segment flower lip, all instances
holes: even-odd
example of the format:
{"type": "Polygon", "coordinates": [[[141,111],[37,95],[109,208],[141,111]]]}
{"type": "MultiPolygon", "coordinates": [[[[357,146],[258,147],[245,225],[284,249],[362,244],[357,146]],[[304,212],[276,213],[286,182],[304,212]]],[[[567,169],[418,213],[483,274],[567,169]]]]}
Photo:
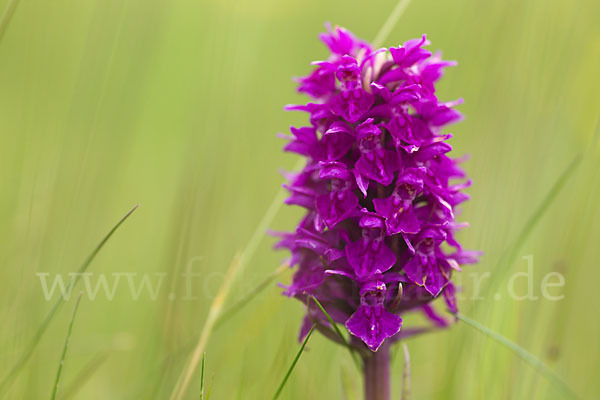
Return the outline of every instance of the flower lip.
{"type": "Polygon", "coordinates": [[[366,229],[380,229],[384,227],[384,223],[382,217],[376,213],[367,211],[364,208],[361,212],[362,216],[359,222],[359,227],[366,229]]]}
{"type": "Polygon", "coordinates": [[[322,168],[319,172],[319,178],[325,180],[337,179],[344,181],[349,181],[352,177],[352,175],[344,164],[339,162],[322,162],[318,164],[322,168]]]}

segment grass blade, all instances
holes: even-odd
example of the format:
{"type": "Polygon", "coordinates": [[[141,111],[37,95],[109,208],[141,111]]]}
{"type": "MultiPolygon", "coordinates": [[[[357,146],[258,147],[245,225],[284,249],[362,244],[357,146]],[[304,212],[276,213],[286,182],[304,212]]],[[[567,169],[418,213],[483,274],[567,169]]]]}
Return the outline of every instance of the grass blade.
{"type": "Polygon", "coordinates": [[[317,305],[326,317],[334,329],[341,340],[350,352],[352,358],[356,365],[359,369],[359,371],[362,371],[360,361],[357,357],[357,355],[354,350],[348,342],[346,338],[341,331],[338,326],[333,320],[332,318],[327,312],[318,300],[313,296],[310,297],[317,305]]]}
{"type": "Polygon", "coordinates": [[[562,391],[571,398],[577,399],[578,397],[563,379],[559,376],[549,367],[534,355],[502,335],[493,331],[480,323],[465,316],[459,313],[452,314],[457,317],[456,318],[508,348],[523,360],[532,366],[542,375],[555,385],[562,391]]]}
{"type": "Polygon", "coordinates": [[[211,382],[208,388],[206,399],[206,400],[210,400],[210,398],[212,390],[213,385],[213,381],[211,379],[211,382]]]}
{"type": "Polygon", "coordinates": [[[404,358],[404,365],[402,377],[402,393],[401,400],[410,400],[411,384],[411,375],[410,356],[408,348],[405,342],[402,343],[404,358]]]}
{"type": "Polygon", "coordinates": [[[200,390],[200,394],[201,400],[204,400],[204,382],[205,368],[205,364],[206,352],[204,352],[203,355],[201,365],[201,373],[200,390]]]}
{"type": "MultiPolygon", "coordinates": [[[[491,286],[500,282],[505,275],[509,270],[507,267],[516,257],[528,237],[561,191],[571,175],[575,172],[581,161],[581,156],[579,153],[569,164],[556,181],[550,190],[523,227],[517,238],[500,259],[493,270],[495,272],[490,281],[491,286]]],[[[479,302],[473,306],[473,310],[477,309],[479,302]]]]}
{"type": "MultiPolygon", "coordinates": [[[[64,302],[60,297],[53,306],[40,326],[32,339],[30,344],[13,367],[5,377],[0,384],[0,393],[6,393],[13,380],[30,358],[53,318],[64,302]]],[[[77,274],[72,277],[68,287],[72,288],[76,285],[80,278],[82,273],[85,272],[96,256],[110,238],[115,232],[139,206],[138,203],[122,217],[117,223],[100,242],[88,257],[84,261],[80,266],[77,274]]]]}
{"type": "Polygon", "coordinates": [[[185,369],[182,372],[170,397],[171,400],[181,400],[184,396],[191,382],[191,379],[203,355],[209,338],[214,328],[216,321],[220,314],[224,303],[228,295],[233,281],[241,266],[242,256],[238,254],[234,258],[225,276],[225,278],[215,298],[212,303],[205,323],[191,358],[185,369]]]}
{"type": "Polygon", "coordinates": [[[600,115],[599,115],[596,122],[595,132],[592,136],[592,145],[588,147],[588,152],[595,151],[597,146],[600,141],[600,115]]]}
{"type": "Polygon", "coordinates": [[[108,352],[102,352],[96,356],[77,373],[75,377],[72,381],[62,393],[59,400],[66,400],[74,396],[78,391],[93,375],[96,371],[108,358],[108,352]]]}
{"type": "Polygon", "coordinates": [[[66,357],[67,352],[70,339],[75,318],[82,296],[82,292],[81,291],[75,303],[75,304],[68,327],[68,328],[63,348],[57,372],[51,397],[50,398],[51,400],[55,400],[57,395],[62,371],[66,357]]]}
{"type": "Polygon", "coordinates": [[[304,349],[314,330],[316,325],[313,325],[310,330],[303,342],[292,363],[287,371],[287,372],[272,399],[274,400],[278,399],[293,370],[299,359],[304,350],[304,349]]]}
{"type": "Polygon", "coordinates": [[[382,46],[383,43],[389,35],[409,4],[411,0],[400,0],[397,4],[380,30],[373,41],[372,44],[373,49],[377,49],[382,46]]]}
{"type": "Polygon", "coordinates": [[[139,209],[139,204],[136,204],[133,208],[128,211],[117,223],[107,234],[96,247],[92,252],[84,261],[78,270],[79,274],[74,278],[76,284],[78,280],[81,273],[85,272],[91,263],[99,252],[114,233],[129,217],[138,207],[139,209]]]}
{"type": "Polygon", "coordinates": [[[19,0],[10,0],[9,4],[0,18],[0,41],[1,41],[8,26],[10,22],[18,4],[19,0]]]}
{"type": "Polygon", "coordinates": [[[252,300],[256,296],[263,290],[274,280],[286,270],[290,267],[288,262],[284,262],[274,271],[265,278],[260,283],[241,299],[231,306],[221,314],[218,320],[215,325],[215,329],[220,326],[252,300]]]}
{"type": "Polygon", "coordinates": [[[346,368],[344,364],[342,364],[340,370],[340,377],[342,392],[342,400],[356,400],[357,396],[356,394],[357,390],[355,386],[356,380],[349,373],[346,368]]]}
{"type": "MultiPolygon", "coordinates": [[[[261,219],[258,225],[246,246],[241,256],[240,264],[240,270],[243,270],[243,268],[246,264],[253,256],[258,246],[264,237],[269,226],[284,203],[285,198],[287,194],[285,189],[281,187],[273,199],[267,210],[261,219]]],[[[305,161],[303,159],[299,159],[293,168],[294,172],[302,166],[305,161]]]]}
{"type": "Polygon", "coordinates": [[[581,160],[581,156],[577,155],[569,164],[560,176],[533,214],[529,219],[518,236],[516,241],[512,248],[506,261],[509,262],[513,259],[520,249],[526,239],[557,196],[558,195],[569,178],[577,168],[581,160]]]}
{"type": "MultiPolygon", "coordinates": [[[[199,362],[202,353],[215,326],[217,321],[220,317],[223,304],[227,296],[233,281],[238,274],[241,273],[248,262],[252,258],[264,236],[264,233],[273,220],[284,203],[286,192],[282,187],[277,193],[273,199],[252,235],[243,252],[235,256],[225,278],[225,280],[211,306],[208,317],[200,336],[189,364],[180,377],[170,398],[172,400],[178,400],[182,399],[189,386],[192,376],[199,362]]],[[[267,286],[268,282],[263,284],[259,284],[259,287],[251,292],[249,296],[251,298],[267,286]]],[[[299,169],[305,160],[299,159],[294,167],[294,170],[299,169]]]]}

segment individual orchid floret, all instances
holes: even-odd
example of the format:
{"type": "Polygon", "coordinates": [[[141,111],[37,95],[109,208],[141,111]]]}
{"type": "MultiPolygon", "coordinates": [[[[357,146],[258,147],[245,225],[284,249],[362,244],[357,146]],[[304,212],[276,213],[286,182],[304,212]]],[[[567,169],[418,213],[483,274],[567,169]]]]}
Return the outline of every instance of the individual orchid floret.
{"type": "Polygon", "coordinates": [[[385,283],[381,281],[371,281],[362,286],[360,293],[360,305],[355,313],[346,321],[346,326],[351,333],[362,340],[372,351],[376,351],[386,338],[390,337],[398,333],[401,327],[402,320],[398,315],[391,313],[385,309],[386,287],[385,283]]]}
{"type": "Polygon", "coordinates": [[[396,257],[394,253],[385,243],[385,226],[383,218],[376,214],[363,211],[363,216],[360,218],[359,227],[362,231],[362,238],[355,242],[349,243],[345,248],[346,259],[353,269],[356,277],[360,280],[368,279],[375,275],[381,274],[391,268],[396,262],[396,257]]]}
{"type": "Polygon", "coordinates": [[[320,163],[321,169],[319,173],[319,179],[329,182],[330,188],[328,192],[317,197],[315,204],[317,211],[328,227],[333,227],[338,223],[348,218],[355,212],[358,205],[358,199],[353,190],[353,176],[344,164],[337,162],[331,162],[327,163],[320,163]]]}
{"type": "Polygon", "coordinates": [[[421,227],[415,211],[413,203],[415,199],[423,190],[423,180],[424,168],[408,168],[399,175],[391,196],[384,198],[377,198],[373,199],[374,208],[377,213],[385,218],[385,223],[388,235],[392,236],[399,233],[418,233],[421,227]]]}
{"type": "Polygon", "coordinates": [[[382,141],[384,137],[383,133],[379,126],[375,125],[373,118],[370,118],[356,127],[356,138],[360,152],[360,157],[356,163],[356,169],[362,177],[372,180],[383,185],[388,185],[392,182],[397,165],[396,153],[390,150],[386,150],[382,141]]]}

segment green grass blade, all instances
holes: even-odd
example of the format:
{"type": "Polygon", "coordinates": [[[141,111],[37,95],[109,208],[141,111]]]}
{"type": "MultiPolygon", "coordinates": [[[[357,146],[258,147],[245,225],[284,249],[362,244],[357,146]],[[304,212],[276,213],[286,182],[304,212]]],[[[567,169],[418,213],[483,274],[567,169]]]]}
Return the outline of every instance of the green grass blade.
{"type": "Polygon", "coordinates": [[[273,400],[278,399],[293,370],[299,359],[304,350],[304,349],[314,330],[316,325],[313,325],[310,330],[303,342],[300,348],[288,370],[285,376],[279,386],[274,396],[273,395],[273,400]]]}
{"type": "MultiPolygon", "coordinates": [[[[64,303],[63,299],[59,298],[53,306],[36,332],[29,345],[18,360],[13,367],[5,377],[0,384],[0,393],[6,393],[13,380],[30,358],[57,312],[64,303]]],[[[78,269],[78,274],[73,276],[67,287],[74,287],[80,279],[81,273],[85,272],[91,263],[99,252],[114,233],[139,206],[139,203],[126,213],[108,233],[100,242],[88,257],[84,261],[78,269]]]]}
{"type": "Polygon", "coordinates": [[[10,22],[18,4],[19,0],[10,0],[4,12],[0,18],[0,41],[1,41],[8,26],[10,22]]]}
{"type": "MultiPolygon", "coordinates": [[[[287,191],[282,187],[277,193],[270,204],[253,233],[242,254],[240,260],[240,272],[244,269],[245,265],[251,260],[259,245],[262,241],[269,226],[278,213],[282,206],[287,195],[287,191]]],[[[294,171],[299,170],[305,161],[303,159],[299,159],[296,163],[293,168],[294,171]]]]}
{"type": "Polygon", "coordinates": [[[357,357],[358,357],[354,350],[348,342],[348,341],[339,328],[339,326],[334,322],[332,318],[327,312],[318,300],[313,296],[309,297],[314,301],[326,317],[347,349],[349,350],[352,358],[359,370],[362,371],[360,361],[357,357]]]}
{"type": "Polygon", "coordinates": [[[200,394],[201,400],[204,400],[204,384],[205,368],[205,364],[206,352],[204,352],[203,355],[201,365],[201,371],[200,390],[200,394]]]}
{"type": "Polygon", "coordinates": [[[384,24],[382,26],[380,30],[373,41],[372,45],[373,49],[377,49],[382,46],[383,43],[389,35],[409,4],[411,0],[400,0],[395,7],[384,24]]]}
{"type": "Polygon", "coordinates": [[[506,261],[509,262],[514,258],[533,229],[535,227],[562,189],[570,176],[574,173],[581,160],[581,156],[578,154],[569,164],[563,172],[530,218],[525,225],[519,235],[509,254],[509,256],[506,261]]]}
{"type": "Polygon", "coordinates": [[[555,385],[562,391],[571,398],[577,399],[578,397],[563,379],[559,376],[549,367],[534,355],[502,335],[493,331],[480,323],[465,316],[459,313],[454,314],[456,318],[508,348],[523,360],[532,366],[542,375],[555,385]]]}
{"type": "Polygon", "coordinates": [[[411,386],[411,373],[410,358],[410,354],[407,346],[404,341],[402,344],[404,359],[404,364],[402,378],[402,385],[401,400],[410,400],[411,386]]]}
{"type": "Polygon", "coordinates": [[[58,367],[53,389],[50,399],[55,400],[57,395],[61,376],[68,348],[73,326],[75,318],[82,296],[82,292],[81,291],[75,303],[69,324],[61,356],[58,367]]]}
{"type": "MultiPolygon", "coordinates": [[[[96,247],[92,252],[84,261],[77,272],[81,273],[85,272],[91,263],[99,252],[114,233],[129,217],[139,206],[139,204],[137,204],[123,216],[111,230],[107,234],[96,247]]],[[[79,275],[76,275],[75,282],[77,283],[79,275]]]]}
{"type": "Polygon", "coordinates": [[[350,375],[346,368],[343,363],[340,367],[340,377],[342,392],[342,400],[357,400],[358,396],[357,395],[358,390],[355,388],[356,379],[350,375]]]}
{"type": "Polygon", "coordinates": [[[172,400],[179,400],[183,399],[189,387],[193,375],[201,359],[218,318],[221,313],[222,307],[228,296],[233,282],[239,271],[242,265],[243,255],[236,254],[230,266],[227,271],[224,279],[211,305],[204,325],[190,359],[184,368],[179,377],[170,398],[172,400]]]}
{"type": "MultiPolygon", "coordinates": [[[[493,274],[490,280],[490,286],[492,287],[502,281],[502,278],[509,272],[508,264],[514,260],[528,237],[561,191],[571,175],[575,172],[581,161],[581,156],[579,153],[569,164],[556,181],[550,190],[523,227],[517,238],[500,259],[493,270],[493,274]]],[[[481,302],[473,306],[475,310],[481,302]]]]}
{"type": "Polygon", "coordinates": [[[212,379],[207,392],[206,400],[210,400],[210,398],[212,390],[213,384],[212,379]]]}
{"type": "Polygon", "coordinates": [[[592,145],[588,147],[588,152],[595,151],[597,146],[600,141],[600,116],[598,116],[596,123],[595,131],[593,135],[592,136],[592,145]]]}
{"type": "Polygon", "coordinates": [[[254,288],[241,299],[231,306],[221,314],[215,325],[215,329],[219,327],[247,304],[255,297],[267,287],[274,280],[286,270],[289,268],[289,264],[287,262],[282,264],[274,271],[265,278],[254,288]]]}
{"type": "Polygon", "coordinates": [[[97,370],[108,358],[109,353],[105,351],[98,354],[80,370],[70,384],[63,390],[59,400],[66,400],[73,397],[78,391],[93,375],[97,370]]]}

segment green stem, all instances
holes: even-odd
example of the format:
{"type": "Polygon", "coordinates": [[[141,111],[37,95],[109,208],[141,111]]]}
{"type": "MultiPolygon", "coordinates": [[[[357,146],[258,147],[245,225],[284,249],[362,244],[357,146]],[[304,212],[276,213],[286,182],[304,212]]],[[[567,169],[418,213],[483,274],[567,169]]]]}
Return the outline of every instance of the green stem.
{"type": "Polygon", "coordinates": [[[388,341],[385,341],[377,351],[363,358],[364,366],[364,380],[365,400],[390,400],[390,351],[388,341]]]}
{"type": "Polygon", "coordinates": [[[68,328],[58,368],[53,389],[51,396],[51,400],[55,400],[57,396],[58,391],[62,372],[64,365],[72,331],[73,326],[75,318],[82,296],[82,292],[80,292],[75,304],[68,327],[68,328]]]}

